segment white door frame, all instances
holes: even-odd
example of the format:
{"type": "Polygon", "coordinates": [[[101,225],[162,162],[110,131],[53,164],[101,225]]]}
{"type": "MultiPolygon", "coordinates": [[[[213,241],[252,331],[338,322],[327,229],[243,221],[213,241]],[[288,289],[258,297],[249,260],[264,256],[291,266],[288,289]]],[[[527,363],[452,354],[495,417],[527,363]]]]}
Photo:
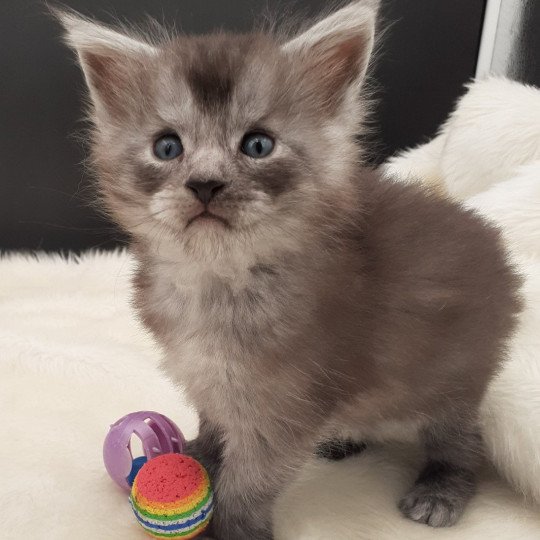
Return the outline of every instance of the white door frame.
{"type": "Polygon", "coordinates": [[[526,0],[487,0],[476,73],[476,78],[483,78],[491,74],[496,75],[510,75],[515,57],[519,43],[520,31],[522,26],[523,16],[527,2],[526,0]]]}

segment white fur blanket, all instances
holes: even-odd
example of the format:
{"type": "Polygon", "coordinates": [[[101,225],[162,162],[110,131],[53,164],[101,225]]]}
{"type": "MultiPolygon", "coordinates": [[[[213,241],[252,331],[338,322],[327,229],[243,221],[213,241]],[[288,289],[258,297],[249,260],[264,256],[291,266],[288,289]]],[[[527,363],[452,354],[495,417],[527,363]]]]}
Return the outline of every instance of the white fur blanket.
{"type": "MultiPolygon", "coordinates": [[[[47,256],[7,256],[0,263],[0,408],[3,412],[0,445],[0,518],[2,539],[101,540],[131,540],[147,538],[135,522],[125,495],[108,479],[101,460],[101,446],[109,424],[127,412],[145,409],[157,410],[172,417],[190,438],[196,432],[196,418],[179,393],[158,371],[159,351],[137,322],[129,305],[129,278],[133,261],[124,253],[86,255],[78,260],[47,256]]],[[[453,170],[462,169],[456,177],[474,197],[467,202],[501,223],[517,264],[528,278],[524,289],[528,307],[522,318],[520,331],[512,346],[511,361],[492,386],[484,407],[483,421],[490,452],[499,469],[524,492],[540,501],[540,163],[532,163],[540,148],[539,120],[529,128],[536,138],[536,153],[519,154],[523,147],[515,138],[525,130],[502,132],[500,137],[474,136],[476,150],[466,143],[467,156],[440,140],[431,146],[429,159],[424,149],[415,150],[391,163],[394,171],[418,170],[429,181],[461,198],[462,191],[440,166],[454,154],[453,170]],[[491,146],[516,145],[504,174],[500,174],[502,154],[491,146]],[[485,181],[475,189],[473,174],[480,170],[485,155],[487,160],[485,181]]],[[[292,488],[280,499],[276,515],[276,538],[280,540],[423,540],[439,538],[446,540],[531,540],[540,538],[540,514],[533,501],[527,506],[523,497],[486,465],[477,494],[460,523],[451,529],[435,530],[403,519],[395,504],[413,480],[420,460],[414,449],[402,445],[368,449],[365,453],[339,463],[312,461],[292,488]]],[[[505,96],[526,108],[536,98],[536,113],[540,112],[540,92],[529,90],[529,102],[519,97],[524,88],[500,80],[472,87],[478,102],[486,104],[466,113],[467,97],[439,138],[446,138],[467,124],[477,130],[482,121],[487,134],[494,128],[488,119],[498,115],[497,98],[505,96]]],[[[511,127],[513,116],[493,123],[511,127]]]]}

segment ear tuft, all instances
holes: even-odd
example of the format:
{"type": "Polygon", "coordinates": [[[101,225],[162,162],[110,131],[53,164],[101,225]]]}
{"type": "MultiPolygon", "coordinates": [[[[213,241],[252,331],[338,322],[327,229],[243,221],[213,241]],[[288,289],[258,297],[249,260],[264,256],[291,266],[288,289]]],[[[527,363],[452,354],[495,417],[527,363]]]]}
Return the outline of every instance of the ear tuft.
{"type": "Polygon", "coordinates": [[[127,53],[138,54],[136,53],[153,54],[157,51],[152,45],[139,38],[132,37],[112,29],[102,24],[97,23],[73,11],[69,11],[52,8],[52,12],[65,29],[65,39],[68,45],[78,52],[86,50],[97,51],[101,49],[105,52],[115,50],[127,53]]]}

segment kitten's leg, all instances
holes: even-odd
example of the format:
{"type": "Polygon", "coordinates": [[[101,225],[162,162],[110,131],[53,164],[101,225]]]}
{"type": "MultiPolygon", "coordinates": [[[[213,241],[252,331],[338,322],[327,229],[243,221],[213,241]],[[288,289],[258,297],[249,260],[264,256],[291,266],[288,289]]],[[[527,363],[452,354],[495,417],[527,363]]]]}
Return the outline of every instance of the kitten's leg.
{"type": "Polygon", "coordinates": [[[413,520],[435,527],[451,526],[457,522],[475,491],[476,481],[476,470],[482,458],[482,441],[476,428],[469,425],[455,427],[436,425],[429,428],[424,432],[426,450],[428,461],[412,488],[400,502],[399,507],[403,514],[413,520]]]}
{"type": "Polygon", "coordinates": [[[269,442],[262,437],[251,433],[243,434],[238,432],[227,438],[227,443],[223,444],[224,434],[207,420],[201,420],[198,438],[188,444],[187,453],[200,461],[207,468],[213,485],[215,506],[212,521],[203,538],[207,540],[272,540],[272,512],[275,499],[303,464],[312,455],[313,441],[306,442],[300,449],[298,439],[288,444],[284,433],[275,433],[273,441],[282,442],[269,442]]]}
{"type": "Polygon", "coordinates": [[[318,444],[315,451],[315,456],[332,461],[338,461],[348,457],[362,452],[366,447],[365,443],[358,442],[351,439],[339,439],[328,439],[318,444]]]}
{"type": "Polygon", "coordinates": [[[302,465],[312,456],[313,440],[299,447],[300,433],[298,439],[283,438],[283,433],[275,433],[271,441],[262,437],[236,433],[225,449],[216,488],[217,511],[213,519],[214,535],[217,540],[270,540],[274,538],[272,530],[272,519],[274,504],[277,497],[291,481],[302,465]]]}

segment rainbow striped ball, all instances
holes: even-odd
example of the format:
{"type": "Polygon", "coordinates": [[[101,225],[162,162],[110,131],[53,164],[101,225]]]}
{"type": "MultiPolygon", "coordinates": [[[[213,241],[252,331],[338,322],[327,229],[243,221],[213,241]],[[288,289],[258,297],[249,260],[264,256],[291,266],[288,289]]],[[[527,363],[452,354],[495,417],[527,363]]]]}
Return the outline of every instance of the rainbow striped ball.
{"type": "Polygon", "coordinates": [[[190,539],[195,537],[206,529],[212,514],[213,496],[208,475],[203,466],[193,458],[180,454],[167,454],[149,460],[140,470],[133,483],[130,500],[135,516],[147,533],[156,538],[190,539]]]}

